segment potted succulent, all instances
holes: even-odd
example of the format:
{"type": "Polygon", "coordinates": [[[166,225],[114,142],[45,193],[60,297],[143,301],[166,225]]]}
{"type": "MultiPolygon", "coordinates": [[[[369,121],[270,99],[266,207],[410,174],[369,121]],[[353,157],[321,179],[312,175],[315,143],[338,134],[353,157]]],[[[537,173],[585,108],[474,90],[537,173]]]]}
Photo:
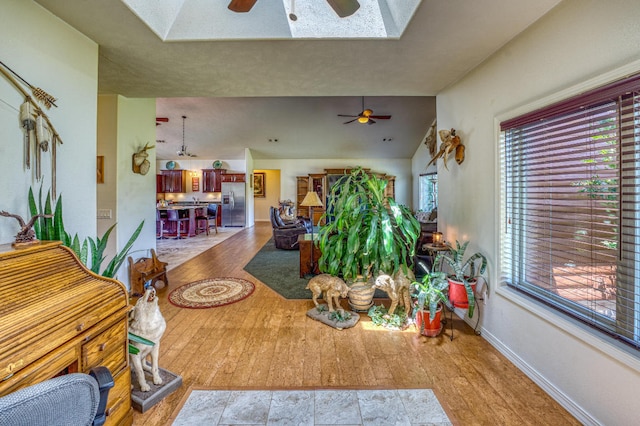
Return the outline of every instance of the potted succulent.
{"type": "Polygon", "coordinates": [[[343,278],[351,288],[348,296],[353,309],[359,311],[367,311],[371,305],[374,292],[372,280],[381,272],[392,275],[401,269],[406,272],[412,270],[416,242],[420,232],[420,226],[410,210],[405,206],[397,204],[393,198],[385,195],[387,181],[369,173],[359,167],[350,173],[340,177],[330,190],[327,202],[327,208],[323,216],[325,224],[319,230],[319,238],[318,242],[321,253],[319,268],[322,272],[343,278]],[[360,294],[357,289],[362,290],[365,294],[360,294]]]}
{"type": "Polygon", "coordinates": [[[412,318],[421,335],[432,337],[439,335],[442,329],[441,321],[441,317],[443,305],[448,304],[447,289],[450,287],[445,273],[441,272],[430,271],[422,261],[418,261],[418,265],[426,272],[421,279],[412,283],[410,290],[413,302],[412,318]]]}
{"type": "Polygon", "coordinates": [[[485,272],[487,264],[487,260],[485,256],[479,252],[475,253],[464,260],[465,251],[470,241],[462,243],[456,240],[456,249],[449,245],[449,250],[445,252],[439,252],[434,261],[434,268],[438,268],[442,271],[443,264],[447,265],[451,273],[448,277],[449,285],[449,302],[454,307],[467,308],[469,317],[473,316],[475,305],[475,290],[478,278],[485,272]]]}

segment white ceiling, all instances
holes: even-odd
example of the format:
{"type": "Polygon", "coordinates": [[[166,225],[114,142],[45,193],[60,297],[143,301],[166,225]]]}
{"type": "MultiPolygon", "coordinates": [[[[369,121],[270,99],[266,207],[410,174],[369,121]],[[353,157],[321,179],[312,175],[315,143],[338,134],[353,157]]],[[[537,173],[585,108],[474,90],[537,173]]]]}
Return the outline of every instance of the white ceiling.
{"type": "MultiPolygon", "coordinates": [[[[185,142],[189,150],[202,158],[223,159],[244,158],[244,148],[251,148],[255,158],[410,158],[420,144],[435,115],[435,94],[455,82],[556,5],[561,0],[423,0],[401,37],[395,40],[365,39],[332,40],[320,39],[193,41],[164,42],[119,0],[34,0],[99,44],[99,93],[136,98],[158,97],[157,115],[171,120],[157,127],[157,139],[167,141],[157,146],[158,159],[174,159],[182,141],[182,115],[186,115],[185,142]],[[373,109],[375,114],[392,115],[392,120],[379,120],[375,125],[347,124],[336,114],[358,114],[361,110],[361,96],[365,96],[365,107],[373,109]],[[278,143],[269,143],[268,138],[279,139],[278,143]]],[[[281,8],[283,0],[259,0],[250,15],[271,4],[281,8]]],[[[212,0],[163,0],[181,3],[189,1],[205,9],[212,0]]],[[[185,21],[206,25],[195,16],[185,21]]]]}

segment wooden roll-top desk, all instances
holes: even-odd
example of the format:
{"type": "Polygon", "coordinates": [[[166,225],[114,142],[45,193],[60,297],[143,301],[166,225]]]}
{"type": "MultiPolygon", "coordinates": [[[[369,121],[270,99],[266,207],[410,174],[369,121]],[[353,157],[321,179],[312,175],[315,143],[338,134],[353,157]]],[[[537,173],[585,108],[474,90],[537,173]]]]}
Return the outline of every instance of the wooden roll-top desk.
{"type": "Polygon", "coordinates": [[[123,284],[115,280],[99,276],[89,271],[70,250],[59,242],[43,242],[23,248],[13,248],[10,244],[0,245],[0,396],[62,374],[77,372],[88,373],[92,367],[102,365],[109,368],[116,384],[110,391],[107,406],[107,425],[128,425],[132,423],[130,367],[128,357],[128,312],[130,308],[127,291],[123,284]]]}

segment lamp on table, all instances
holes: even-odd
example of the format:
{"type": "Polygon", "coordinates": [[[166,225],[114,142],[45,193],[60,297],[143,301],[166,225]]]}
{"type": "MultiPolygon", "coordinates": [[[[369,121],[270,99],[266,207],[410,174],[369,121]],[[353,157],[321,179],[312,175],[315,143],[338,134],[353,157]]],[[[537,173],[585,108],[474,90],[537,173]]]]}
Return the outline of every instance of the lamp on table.
{"type": "Polygon", "coordinates": [[[312,227],[311,228],[311,244],[312,246],[310,252],[310,270],[313,271],[314,269],[313,251],[314,239],[314,225],[313,211],[314,207],[322,207],[323,205],[317,193],[313,191],[309,191],[303,200],[300,204],[300,206],[309,207],[312,227]]]}

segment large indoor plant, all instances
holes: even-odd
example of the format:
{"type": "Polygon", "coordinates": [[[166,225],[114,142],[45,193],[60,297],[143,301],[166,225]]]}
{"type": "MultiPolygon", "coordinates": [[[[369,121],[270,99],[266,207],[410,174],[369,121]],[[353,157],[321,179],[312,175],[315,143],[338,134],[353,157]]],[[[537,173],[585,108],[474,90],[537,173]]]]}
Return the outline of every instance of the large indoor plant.
{"type": "Polygon", "coordinates": [[[456,247],[449,246],[449,250],[438,254],[434,261],[434,268],[444,271],[444,264],[449,268],[444,272],[449,272],[448,278],[449,282],[449,301],[453,307],[467,308],[469,317],[473,316],[475,305],[475,290],[478,278],[485,272],[487,265],[487,260],[485,256],[478,252],[471,255],[465,259],[464,257],[469,241],[462,243],[456,240],[456,247]]]}
{"type": "MultiPolygon", "coordinates": [[[[319,230],[319,246],[321,253],[318,266],[322,272],[342,277],[352,289],[359,287],[368,292],[372,300],[371,281],[381,272],[392,275],[401,269],[406,272],[412,269],[416,243],[420,230],[419,223],[407,207],[399,204],[391,197],[384,195],[387,181],[367,172],[361,168],[356,168],[350,173],[340,177],[330,189],[327,202],[327,208],[324,215],[325,223],[319,230]]],[[[367,310],[369,301],[361,300],[353,308],[357,310],[367,310]]],[[[355,291],[350,291],[350,299],[355,295],[355,291]]]]}
{"type": "Polygon", "coordinates": [[[423,269],[425,273],[419,281],[415,281],[411,283],[410,291],[413,303],[412,318],[419,330],[420,334],[430,337],[434,337],[438,335],[442,329],[440,317],[444,305],[448,304],[448,298],[447,291],[449,284],[445,272],[430,271],[422,261],[418,261],[418,265],[423,269]]]}

